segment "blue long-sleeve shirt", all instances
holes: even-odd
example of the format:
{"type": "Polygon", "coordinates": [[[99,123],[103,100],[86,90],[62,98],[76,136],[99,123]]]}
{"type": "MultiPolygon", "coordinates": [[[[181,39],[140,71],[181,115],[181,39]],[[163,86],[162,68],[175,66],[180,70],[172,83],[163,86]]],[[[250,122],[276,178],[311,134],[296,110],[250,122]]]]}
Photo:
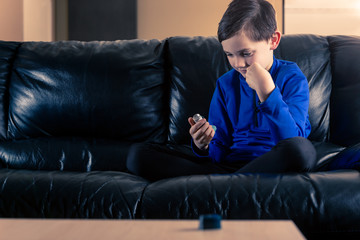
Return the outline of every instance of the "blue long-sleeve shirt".
{"type": "Polygon", "coordinates": [[[244,77],[233,69],[218,79],[216,88],[210,106],[208,122],[217,127],[216,133],[209,146],[208,156],[215,162],[249,161],[267,152],[281,140],[297,136],[307,137],[310,133],[311,129],[310,123],[308,118],[309,96],[309,91],[307,79],[295,63],[274,59],[273,65],[269,71],[275,84],[275,88],[267,99],[261,103],[255,91],[249,87],[244,77]]]}

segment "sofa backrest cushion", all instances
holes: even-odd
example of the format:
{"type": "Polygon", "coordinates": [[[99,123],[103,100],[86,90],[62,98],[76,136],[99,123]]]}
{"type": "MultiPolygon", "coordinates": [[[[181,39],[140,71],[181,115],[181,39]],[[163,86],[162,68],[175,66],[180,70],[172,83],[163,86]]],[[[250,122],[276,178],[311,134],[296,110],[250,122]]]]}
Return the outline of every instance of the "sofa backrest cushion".
{"type": "Polygon", "coordinates": [[[169,46],[170,78],[170,99],[169,132],[169,142],[179,144],[190,144],[191,138],[189,134],[189,130],[190,126],[187,119],[197,113],[202,115],[207,118],[211,99],[216,85],[217,78],[227,72],[230,68],[225,55],[219,42],[215,37],[173,37],[168,40],[169,46]]]}
{"type": "Polygon", "coordinates": [[[18,42],[8,42],[0,41],[0,140],[4,140],[7,138],[8,118],[8,87],[10,79],[12,65],[17,53],[17,50],[21,44],[18,42]]]}
{"type": "Polygon", "coordinates": [[[79,42],[75,41],[61,42],[26,42],[19,48],[18,55],[14,62],[13,70],[9,88],[9,114],[8,137],[12,139],[31,138],[45,136],[76,136],[113,138],[131,141],[142,141],[163,142],[167,139],[166,116],[165,98],[164,61],[164,43],[157,40],[144,41],[140,40],[129,40],[109,42],[79,42]]]}
{"type": "Polygon", "coordinates": [[[330,36],[328,38],[332,54],[331,57],[333,77],[330,110],[331,108],[330,115],[331,120],[330,129],[330,138],[331,142],[344,146],[349,146],[360,142],[360,56],[360,37],[346,36],[330,36]]]}
{"type": "Polygon", "coordinates": [[[274,53],[277,58],[286,60],[296,62],[308,80],[310,93],[309,118],[312,128],[309,139],[315,141],[329,141],[330,109],[330,96],[332,88],[331,83],[332,76],[331,69],[330,54],[329,45],[326,37],[308,34],[306,35],[285,35],[283,36],[279,46],[274,53]]]}

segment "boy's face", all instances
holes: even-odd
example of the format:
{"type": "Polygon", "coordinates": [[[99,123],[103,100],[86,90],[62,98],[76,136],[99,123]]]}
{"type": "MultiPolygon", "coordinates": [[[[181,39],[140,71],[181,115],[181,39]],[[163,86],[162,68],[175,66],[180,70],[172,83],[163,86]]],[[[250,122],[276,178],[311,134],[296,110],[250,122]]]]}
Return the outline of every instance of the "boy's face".
{"type": "Polygon", "coordinates": [[[226,40],[222,41],[222,46],[232,67],[246,78],[246,74],[247,68],[251,65],[256,62],[262,66],[265,70],[270,70],[273,63],[273,51],[277,46],[274,48],[273,40],[265,41],[261,41],[257,42],[250,39],[244,33],[240,33],[226,40]]]}

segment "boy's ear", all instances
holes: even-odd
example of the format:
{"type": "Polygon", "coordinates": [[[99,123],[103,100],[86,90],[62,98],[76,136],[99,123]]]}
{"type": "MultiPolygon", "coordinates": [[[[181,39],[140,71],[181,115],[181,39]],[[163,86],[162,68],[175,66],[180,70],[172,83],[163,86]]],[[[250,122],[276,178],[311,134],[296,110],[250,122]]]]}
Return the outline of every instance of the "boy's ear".
{"type": "Polygon", "coordinates": [[[278,46],[280,42],[281,38],[281,33],[279,31],[275,31],[275,32],[272,36],[270,40],[270,48],[271,50],[275,50],[278,46]]]}

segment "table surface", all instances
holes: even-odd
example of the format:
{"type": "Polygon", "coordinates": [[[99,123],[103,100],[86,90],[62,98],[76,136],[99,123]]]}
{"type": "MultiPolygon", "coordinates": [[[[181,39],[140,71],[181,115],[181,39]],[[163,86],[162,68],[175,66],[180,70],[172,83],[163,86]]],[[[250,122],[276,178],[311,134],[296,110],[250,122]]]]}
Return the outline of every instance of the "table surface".
{"type": "Polygon", "coordinates": [[[0,240],[16,240],[20,239],[35,240],[55,240],[59,239],[64,240],[72,239],[81,240],[110,240],[155,239],[160,240],[164,239],[169,240],[188,239],[195,240],[202,239],[207,240],[224,239],[274,239],[278,240],[283,239],[305,239],[294,223],[289,220],[221,220],[221,229],[217,230],[199,230],[199,221],[195,220],[67,220],[63,219],[59,220],[51,219],[0,219],[0,240]]]}

